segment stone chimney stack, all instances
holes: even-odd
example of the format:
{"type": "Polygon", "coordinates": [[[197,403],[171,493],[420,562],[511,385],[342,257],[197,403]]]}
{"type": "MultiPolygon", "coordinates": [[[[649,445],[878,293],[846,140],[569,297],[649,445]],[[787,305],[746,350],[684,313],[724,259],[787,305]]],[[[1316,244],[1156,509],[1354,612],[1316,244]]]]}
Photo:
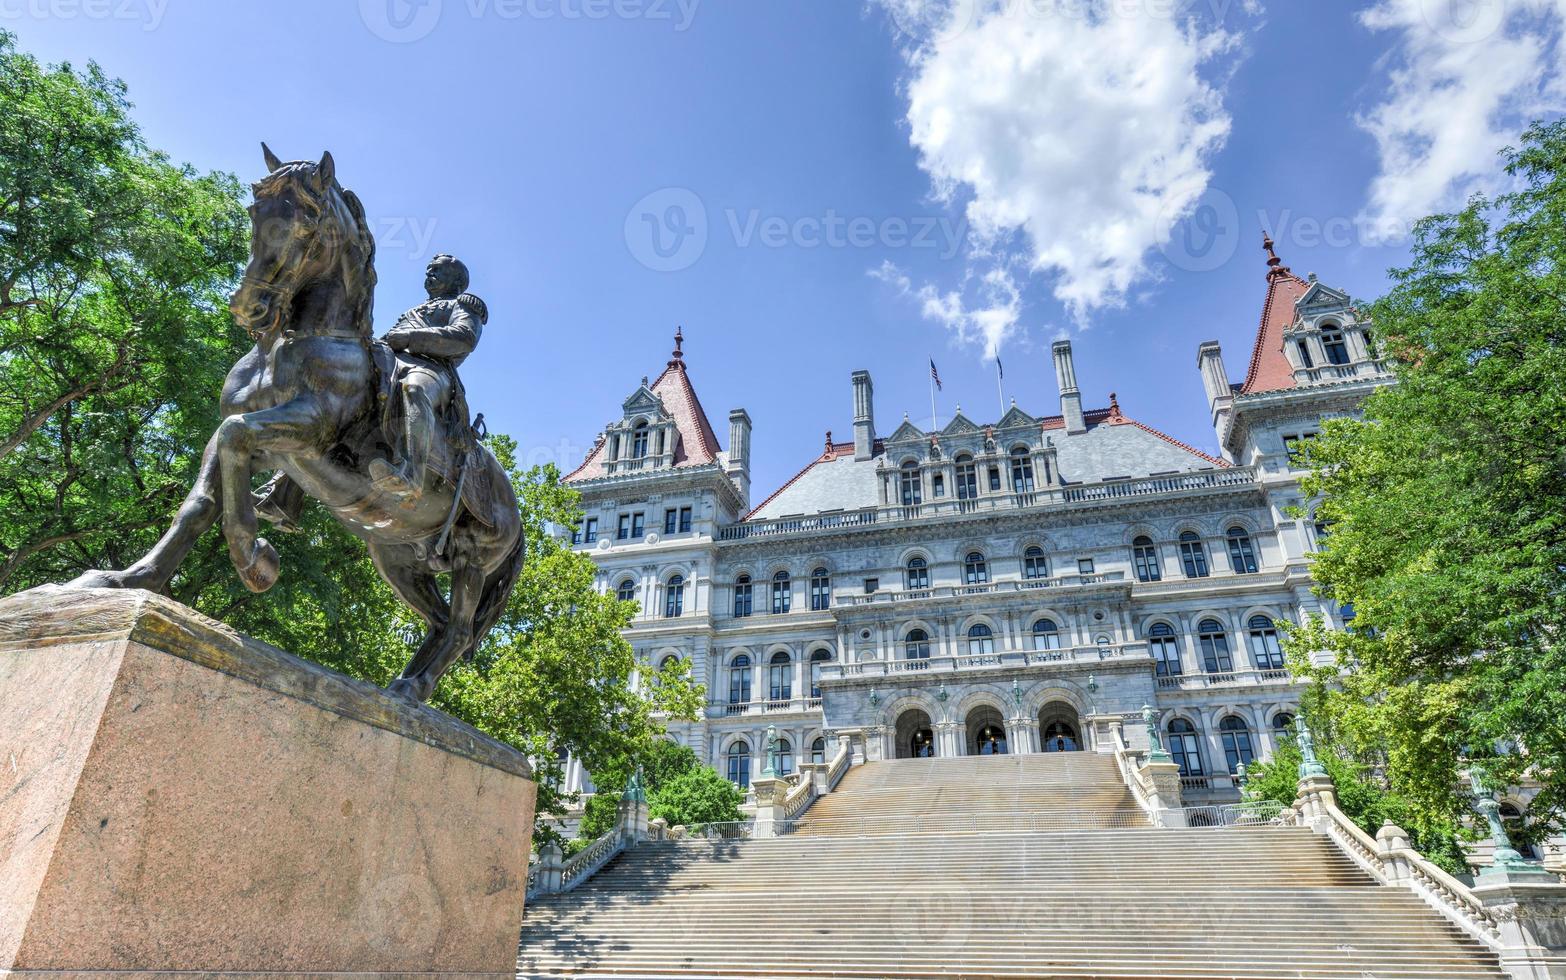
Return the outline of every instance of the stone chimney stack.
{"type": "Polygon", "coordinates": [[[727,474],[737,486],[748,508],[749,502],[750,486],[749,460],[751,452],[752,421],[745,409],[737,408],[730,412],[730,429],[727,474]]]}
{"type": "Polygon", "coordinates": [[[1076,382],[1072,347],[1070,341],[1062,340],[1053,344],[1052,351],[1060,394],[1061,410],[1067,433],[1076,434],[1086,431],[1081,395],[1076,382]]]}
{"type": "Polygon", "coordinates": [[[1230,413],[1233,401],[1232,389],[1224,364],[1220,345],[1216,340],[1201,343],[1198,353],[1198,365],[1209,404],[1212,420],[1215,427],[1230,413]]]}
{"type": "Polygon", "coordinates": [[[865,461],[871,459],[874,454],[875,433],[873,395],[873,385],[869,371],[855,371],[852,377],[854,396],[854,435],[855,457],[856,461],[865,461]]]}

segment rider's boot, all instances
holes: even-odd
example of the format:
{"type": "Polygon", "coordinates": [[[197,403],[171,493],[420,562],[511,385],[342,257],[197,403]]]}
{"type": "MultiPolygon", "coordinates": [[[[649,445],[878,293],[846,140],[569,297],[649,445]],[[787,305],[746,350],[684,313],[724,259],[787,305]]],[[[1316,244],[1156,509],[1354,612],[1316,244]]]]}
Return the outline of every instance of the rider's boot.
{"type": "Polygon", "coordinates": [[[435,411],[426,393],[419,386],[409,385],[404,390],[405,407],[404,420],[405,453],[401,459],[393,461],[377,459],[370,461],[368,470],[372,483],[377,489],[403,497],[405,502],[410,505],[417,502],[423,495],[423,477],[427,466],[435,421],[435,411]]]}
{"type": "Polygon", "coordinates": [[[280,530],[292,533],[300,531],[298,523],[301,518],[306,498],[304,491],[285,474],[280,472],[256,493],[255,508],[259,517],[273,524],[280,530]]]}

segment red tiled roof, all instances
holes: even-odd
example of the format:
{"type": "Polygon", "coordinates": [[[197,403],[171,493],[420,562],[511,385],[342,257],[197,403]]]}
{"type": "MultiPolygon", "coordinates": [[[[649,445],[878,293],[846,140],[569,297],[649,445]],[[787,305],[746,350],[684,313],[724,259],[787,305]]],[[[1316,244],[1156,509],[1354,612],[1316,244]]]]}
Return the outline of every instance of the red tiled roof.
{"type": "Polygon", "coordinates": [[[1273,252],[1271,239],[1267,238],[1263,243],[1269,254],[1268,290],[1246,379],[1239,390],[1242,395],[1294,388],[1294,369],[1284,352],[1283,332],[1295,320],[1295,305],[1308,289],[1309,284],[1294,275],[1273,252]]]}
{"type": "MultiPolygon", "coordinates": [[[[662,400],[665,409],[675,421],[679,437],[675,449],[675,468],[710,464],[717,459],[720,449],[715,433],[689,378],[681,348],[682,338],[678,337],[676,349],[664,372],[649,387],[651,392],[662,400]]],[[[564,482],[576,482],[599,478],[607,475],[605,460],[608,441],[600,441],[580,466],[564,478],[564,482]]]]}

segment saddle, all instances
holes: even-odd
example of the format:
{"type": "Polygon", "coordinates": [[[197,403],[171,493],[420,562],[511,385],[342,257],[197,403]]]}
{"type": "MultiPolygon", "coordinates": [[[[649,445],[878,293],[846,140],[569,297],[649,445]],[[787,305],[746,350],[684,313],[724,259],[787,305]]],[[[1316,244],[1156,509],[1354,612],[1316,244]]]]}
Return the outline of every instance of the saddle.
{"type": "Polygon", "coordinates": [[[480,441],[482,433],[473,426],[463,385],[457,371],[442,363],[428,358],[396,352],[380,339],[371,341],[370,352],[375,365],[376,400],[380,407],[379,434],[388,457],[393,456],[401,438],[403,405],[397,394],[402,377],[414,368],[440,370],[451,383],[451,395],[442,413],[439,435],[431,444],[428,467],[450,485],[459,489],[462,509],[488,528],[496,528],[505,517],[505,511],[515,507],[514,496],[507,481],[495,479],[504,472],[495,457],[480,441]]]}

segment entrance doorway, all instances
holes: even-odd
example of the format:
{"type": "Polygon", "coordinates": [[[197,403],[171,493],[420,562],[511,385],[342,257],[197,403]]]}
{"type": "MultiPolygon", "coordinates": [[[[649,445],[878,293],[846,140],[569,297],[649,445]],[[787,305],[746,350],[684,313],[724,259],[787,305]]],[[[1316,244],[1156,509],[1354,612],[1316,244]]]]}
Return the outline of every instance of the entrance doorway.
{"type": "Polygon", "coordinates": [[[1051,702],[1041,709],[1039,719],[1042,748],[1043,752],[1075,752],[1083,749],[1079,716],[1074,708],[1065,702],[1051,702]]]}
{"type": "Polygon", "coordinates": [[[966,721],[968,755],[1008,755],[1009,749],[1004,721],[999,711],[991,706],[985,705],[976,708],[968,714],[966,721]]]}
{"type": "Polygon", "coordinates": [[[930,717],[925,711],[918,709],[911,709],[899,714],[896,723],[896,759],[933,758],[936,754],[935,742],[930,717]]]}

